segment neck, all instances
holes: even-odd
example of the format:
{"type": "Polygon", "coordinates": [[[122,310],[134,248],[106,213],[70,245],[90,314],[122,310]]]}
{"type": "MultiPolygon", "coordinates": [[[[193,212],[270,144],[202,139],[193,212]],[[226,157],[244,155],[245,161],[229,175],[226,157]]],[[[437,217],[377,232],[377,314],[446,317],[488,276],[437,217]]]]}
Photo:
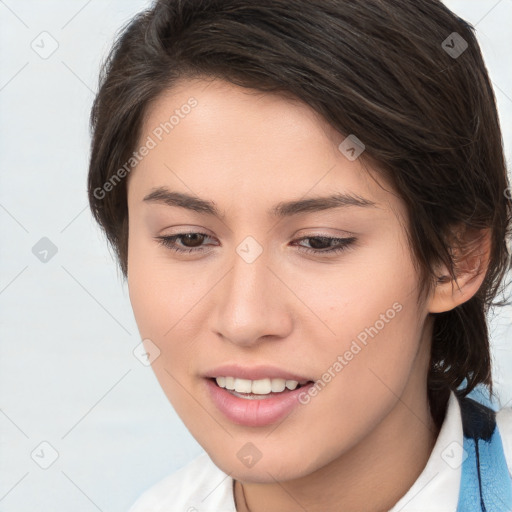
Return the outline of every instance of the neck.
{"type": "MultiPolygon", "coordinates": [[[[435,443],[439,430],[431,415],[428,401],[426,383],[426,371],[412,368],[410,381],[392,409],[380,424],[354,447],[335,460],[311,474],[295,480],[265,484],[235,482],[235,496],[238,512],[295,512],[300,509],[312,512],[326,512],[342,510],[348,512],[378,512],[390,510],[409,489],[424,469],[435,443]]],[[[422,356],[418,353],[418,359],[429,358],[428,352],[422,356]]],[[[422,361],[418,361],[419,368],[426,368],[422,361]]]]}

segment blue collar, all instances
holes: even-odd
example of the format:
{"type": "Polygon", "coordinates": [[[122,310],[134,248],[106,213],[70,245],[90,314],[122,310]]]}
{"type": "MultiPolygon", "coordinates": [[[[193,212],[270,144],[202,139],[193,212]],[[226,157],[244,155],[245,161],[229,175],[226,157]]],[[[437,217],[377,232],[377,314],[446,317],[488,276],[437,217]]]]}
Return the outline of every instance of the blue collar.
{"type": "Polygon", "coordinates": [[[495,412],[491,409],[468,397],[458,397],[461,410],[463,429],[463,459],[461,481],[457,512],[512,512],[512,480],[508,470],[500,434],[496,423],[495,412]]]}

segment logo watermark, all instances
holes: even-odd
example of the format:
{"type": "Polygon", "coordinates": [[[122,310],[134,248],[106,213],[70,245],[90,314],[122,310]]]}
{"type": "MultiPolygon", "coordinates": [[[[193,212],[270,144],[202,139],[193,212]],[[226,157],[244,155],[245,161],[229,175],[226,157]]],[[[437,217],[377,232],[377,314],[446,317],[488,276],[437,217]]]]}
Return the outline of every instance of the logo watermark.
{"type": "Polygon", "coordinates": [[[342,371],[363,348],[367,346],[369,337],[374,338],[403,308],[402,304],[395,302],[385,313],[381,313],[379,319],[375,321],[373,325],[364,329],[356,336],[357,340],[353,340],[349,349],[345,351],[343,355],[338,355],[336,360],[322,375],[320,379],[315,382],[315,384],[299,394],[298,399],[301,404],[306,405],[330,382],[342,371]]]}
{"type": "Polygon", "coordinates": [[[169,134],[199,103],[194,97],[190,97],[186,104],[175,110],[174,114],[170,116],[169,120],[162,123],[152,130],[151,135],[148,135],[143,145],[136,151],[132,155],[124,165],[120,168],[104,183],[102,187],[98,187],[92,192],[95,198],[101,200],[119,184],[149,153],[153,149],[157,147],[158,143],[162,141],[165,135],[169,134]]]}

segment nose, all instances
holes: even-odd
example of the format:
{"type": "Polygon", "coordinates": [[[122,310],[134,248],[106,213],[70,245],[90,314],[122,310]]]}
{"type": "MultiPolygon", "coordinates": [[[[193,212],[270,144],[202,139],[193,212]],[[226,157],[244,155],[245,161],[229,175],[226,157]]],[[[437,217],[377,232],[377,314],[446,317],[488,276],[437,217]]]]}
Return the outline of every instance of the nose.
{"type": "Polygon", "coordinates": [[[291,332],[293,325],[291,309],[293,305],[292,294],[284,283],[286,276],[278,276],[278,272],[270,266],[265,252],[250,264],[237,254],[234,257],[232,267],[219,284],[214,299],[216,304],[215,312],[210,318],[212,330],[218,335],[236,345],[249,347],[257,344],[264,340],[284,338],[291,332]]]}

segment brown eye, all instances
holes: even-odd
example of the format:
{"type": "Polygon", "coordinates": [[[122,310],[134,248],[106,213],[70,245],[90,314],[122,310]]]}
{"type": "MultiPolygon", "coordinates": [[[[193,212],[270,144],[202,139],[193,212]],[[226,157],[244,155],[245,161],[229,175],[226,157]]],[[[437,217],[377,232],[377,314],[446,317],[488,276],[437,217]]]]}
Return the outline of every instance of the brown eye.
{"type": "Polygon", "coordinates": [[[309,248],[302,245],[299,246],[302,251],[318,254],[326,254],[339,253],[349,248],[356,241],[356,237],[338,238],[319,236],[312,236],[310,237],[304,237],[297,241],[300,242],[308,240],[309,248]]]}
{"type": "Polygon", "coordinates": [[[181,253],[203,252],[205,250],[202,244],[206,238],[210,238],[206,233],[181,233],[180,234],[169,236],[160,236],[156,238],[160,244],[176,252],[181,253]],[[180,243],[176,244],[178,240],[180,243]]]}
{"type": "Polygon", "coordinates": [[[180,238],[182,238],[182,242],[185,247],[193,247],[191,248],[199,247],[204,240],[205,235],[198,233],[189,233],[184,235],[180,235],[180,238]]]}

